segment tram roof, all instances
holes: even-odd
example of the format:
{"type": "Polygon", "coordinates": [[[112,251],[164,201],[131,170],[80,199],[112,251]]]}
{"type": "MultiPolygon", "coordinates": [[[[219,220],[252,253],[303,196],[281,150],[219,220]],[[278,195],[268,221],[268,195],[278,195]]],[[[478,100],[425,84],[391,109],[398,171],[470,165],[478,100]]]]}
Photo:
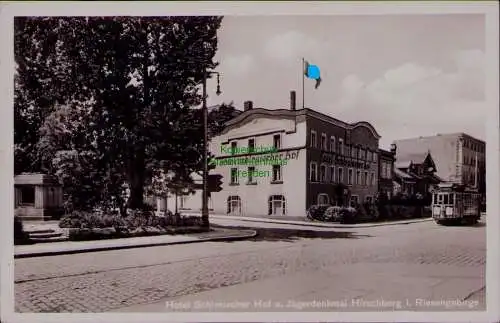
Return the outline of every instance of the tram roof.
{"type": "Polygon", "coordinates": [[[437,187],[439,191],[449,191],[468,192],[472,192],[470,193],[478,192],[478,190],[472,187],[462,184],[461,184],[445,182],[443,183],[438,183],[437,187]]]}

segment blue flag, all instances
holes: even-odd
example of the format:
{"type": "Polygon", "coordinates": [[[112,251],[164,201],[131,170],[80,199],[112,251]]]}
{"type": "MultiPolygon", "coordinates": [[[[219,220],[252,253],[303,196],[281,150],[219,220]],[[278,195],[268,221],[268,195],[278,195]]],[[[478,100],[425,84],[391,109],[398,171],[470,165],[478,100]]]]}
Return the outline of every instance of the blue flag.
{"type": "Polygon", "coordinates": [[[304,75],[309,78],[312,79],[316,80],[315,88],[316,90],[319,86],[322,80],[320,74],[320,70],[318,66],[310,64],[309,63],[308,61],[304,61],[304,75]]]}

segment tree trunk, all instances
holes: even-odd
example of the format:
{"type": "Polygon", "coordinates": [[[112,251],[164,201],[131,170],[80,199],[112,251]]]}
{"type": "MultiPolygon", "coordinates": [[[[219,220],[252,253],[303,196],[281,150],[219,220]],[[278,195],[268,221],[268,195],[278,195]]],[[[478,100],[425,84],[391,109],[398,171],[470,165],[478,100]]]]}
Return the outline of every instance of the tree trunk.
{"type": "Polygon", "coordinates": [[[145,156],[144,148],[133,149],[133,153],[129,156],[128,169],[128,179],[130,191],[130,195],[127,204],[127,208],[132,209],[142,209],[144,206],[144,193],[145,171],[145,156]]]}

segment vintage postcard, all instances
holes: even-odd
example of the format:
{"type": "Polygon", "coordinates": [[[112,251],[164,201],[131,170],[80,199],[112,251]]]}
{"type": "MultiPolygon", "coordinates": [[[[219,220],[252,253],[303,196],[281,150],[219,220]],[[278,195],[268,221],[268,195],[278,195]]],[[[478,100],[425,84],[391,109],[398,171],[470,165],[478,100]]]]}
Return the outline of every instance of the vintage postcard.
{"type": "Polygon", "coordinates": [[[324,321],[494,322],[499,320],[498,249],[499,113],[498,84],[498,4],[494,2],[252,2],[87,2],[6,3],[2,5],[3,181],[5,214],[2,218],[2,322],[104,321],[221,322],[324,321]]]}

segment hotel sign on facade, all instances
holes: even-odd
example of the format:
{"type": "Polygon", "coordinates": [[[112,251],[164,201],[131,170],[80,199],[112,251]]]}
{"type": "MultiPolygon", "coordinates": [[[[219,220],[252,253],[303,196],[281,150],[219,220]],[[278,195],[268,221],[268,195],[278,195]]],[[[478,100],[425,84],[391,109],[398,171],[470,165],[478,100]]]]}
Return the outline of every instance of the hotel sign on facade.
{"type": "Polygon", "coordinates": [[[357,168],[364,169],[370,169],[370,162],[352,160],[351,158],[344,156],[328,153],[323,153],[321,159],[322,163],[333,164],[340,166],[357,168]]]}

